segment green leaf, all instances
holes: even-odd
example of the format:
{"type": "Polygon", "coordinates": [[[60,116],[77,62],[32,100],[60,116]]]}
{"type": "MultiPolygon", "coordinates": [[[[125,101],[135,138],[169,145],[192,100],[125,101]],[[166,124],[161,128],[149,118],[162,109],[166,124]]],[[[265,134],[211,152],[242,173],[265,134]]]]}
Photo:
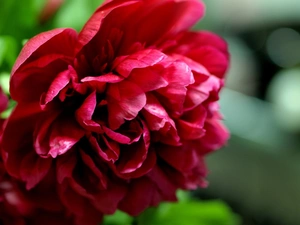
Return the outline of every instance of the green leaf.
{"type": "Polygon", "coordinates": [[[151,208],[145,211],[142,215],[137,218],[138,225],[170,225],[168,224],[177,225],[229,225],[238,225],[240,221],[238,216],[231,212],[230,208],[227,205],[220,201],[194,201],[190,201],[175,203],[164,203],[160,205],[157,209],[151,208]]]}
{"type": "Polygon", "coordinates": [[[133,220],[134,219],[125,213],[120,211],[116,211],[116,213],[112,215],[106,216],[105,215],[103,225],[131,225],[133,220]]]}

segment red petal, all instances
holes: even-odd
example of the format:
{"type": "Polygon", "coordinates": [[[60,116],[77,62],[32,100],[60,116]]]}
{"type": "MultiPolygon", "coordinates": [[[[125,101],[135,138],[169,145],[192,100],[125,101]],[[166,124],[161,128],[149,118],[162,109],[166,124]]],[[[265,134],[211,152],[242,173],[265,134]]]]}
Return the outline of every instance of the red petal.
{"type": "Polygon", "coordinates": [[[18,104],[12,113],[10,117],[6,120],[5,127],[3,132],[1,146],[6,156],[5,162],[7,171],[13,176],[20,178],[20,165],[23,158],[27,155],[28,151],[34,151],[32,145],[32,135],[36,121],[40,114],[41,109],[37,101],[37,104],[18,104]],[[22,126],[19,125],[22,124],[22,126]]]}
{"type": "Polygon", "coordinates": [[[86,77],[80,80],[85,84],[87,84],[94,89],[99,93],[100,93],[104,92],[106,87],[107,83],[117,83],[123,80],[123,78],[119,76],[112,74],[107,74],[103,75],[94,77],[86,77]]]}
{"type": "MultiPolygon", "coordinates": [[[[86,23],[85,25],[79,34],[78,41],[76,48],[76,53],[80,52],[83,47],[90,42],[100,29],[105,21],[104,20],[111,12],[117,8],[123,8],[124,6],[133,4],[137,2],[136,0],[127,0],[126,2],[122,1],[116,2],[117,1],[113,1],[111,4],[107,4],[103,6],[98,8],[86,23]]],[[[104,33],[100,33],[104,36],[106,34],[104,33]]],[[[117,17],[116,17],[115,19],[121,19],[117,17]]],[[[118,15],[122,16],[122,13],[118,15]]],[[[113,26],[111,28],[115,27],[117,26],[113,26]]],[[[104,38],[106,39],[104,40],[110,40],[108,39],[104,38]]]]}
{"type": "Polygon", "coordinates": [[[217,49],[223,53],[228,57],[228,51],[227,44],[222,38],[215,34],[211,32],[207,31],[198,31],[196,32],[190,31],[181,34],[177,36],[178,45],[176,48],[176,52],[181,53],[185,53],[188,51],[193,50],[197,48],[205,46],[209,46],[213,47],[217,49]]]}
{"type": "Polygon", "coordinates": [[[127,184],[126,186],[122,183],[112,181],[114,182],[109,183],[108,186],[107,190],[101,191],[97,194],[94,196],[94,200],[93,203],[98,210],[106,214],[113,214],[117,210],[119,203],[124,197],[126,193],[127,189],[127,184]]]}
{"type": "Polygon", "coordinates": [[[74,46],[77,39],[77,35],[75,31],[71,29],[57,29],[43,33],[42,33],[29,40],[22,50],[14,66],[12,73],[10,90],[12,98],[18,101],[23,100],[29,101],[36,100],[40,98],[41,93],[46,92],[52,81],[57,75],[60,72],[67,69],[67,64],[72,62],[72,59],[74,55],[74,46]]]}
{"type": "Polygon", "coordinates": [[[56,79],[55,77],[49,88],[47,92],[42,95],[40,102],[41,106],[45,107],[47,103],[48,103],[53,100],[64,87],[69,83],[71,76],[70,77],[70,72],[69,70],[65,70],[57,75],[56,79]]]}
{"type": "MultiPolygon", "coordinates": [[[[129,53],[130,47],[136,43],[141,43],[147,46],[152,46],[161,41],[194,25],[197,20],[201,18],[204,13],[204,4],[197,0],[176,0],[160,1],[162,0],[133,1],[116,0],[107,3],[98,9],[84,27],[79,36],[79,43],[76,49],[76,52],[80,52],[84,46],[96,46],[96,49],[101,49],[100,46],[106,46],[107,39],[112,41],[112,48],[116,50],[118,55],[125,55],[129,53]],[[111,33],[118,28],[123,36],[117,35],[112,36],[111,33]],[[122,37],[122,42],[119,41],[122,37]]],[[[91,47],[86,51],[95,53],[91,47]]]]}
{"type": "Polygon", "coordinates": [[[92,118],[93,115],[96,107],[97,102],[96,97],[96,92],[94,91],[86,98],[82,104],[79,109],[76,110],[75,115],[77,122],[84,128],[91,131],[99,133],[102,133],[103,131],[100,125],[101,124],[96,123],[92,118]]]}
{"type": "Polygon", "coordinates": [[[152,138],[153,140],[172,145],[176,145],[175,146],[180,144],[180,138],[177,133],[177,129],[175,124],[161,104],[159,102],[155,96],[150,93],[147,93],[147,103],[144,108],[142,112],[142,114],[144,117],[147,125],[152,132],[152,138]]]}
{"type": "Polygon", "coordinates": [[[136,68],[143,68],[155,65],[157,64],[166,58],[168,57],[163,53],[157,50],[153,49],[147,49],[145,50],[139,51],[135,53],[125,57],[124,56],[120,57],[115,60],[113,68],[121,75],[125,77],[125,78],[129,76],[132,70],[136,68]]]}
{"type": "Polygon", "coordinates": [[[169,85],[161,88],[156,91],[158,93],[158,97],[161,103],[171,114],[171,116],[176,118],[182,114],[184,107],[184,103],[186,96],[187,89],[186,87],[194,82],[194,78],[192,73],[190,69],[187,64],[183,62],[178,61],[176,62],[169,62],[164,70],[163,78],[169,82],[169,85]]]}
{"type": "Polygon", "coordinates": [[[149,149],[147,156],[141,167],[138,168],[130,173],[120,173],[117,168],[113,165],[111,166],[114,172],[120,177],[124,179],[140,178],[141,177],[147,174],[152,170],[155,165],[157,161],[157,159],[156,154],[154,150],[149,149]]]}
{"type": "Polygon", "coordinates": [[[71,178],[72,176],[72,174],[77,162],[77,158],[76,158],[75,154],[68,154],[58,158],[56,162],[56,168],[57,180],[59,183],[61,185],[66,178],[71,178]]]}
{"type": "Polygon", "coordinates": [[[102,136],[104,143],[104,145],[101,145],[101,148],[96,138],[92,136],[90,136],[89,139],[89,141],[92,147],[97,153],[100,157],[106,161],[110,161],[114,162],[118,159],[120,152],[119,145],[115,142],[109,142],[106,138],[102,136]]]}
{"type": "Polygon", "coordinates": [[[91,173],[96,176],[99,180],[98,186],[97,183],[91,183],[91,186],[92,184],[94,189],[95,187],[98,191],[99,190],[107,189],[107,178],[100,170],[96,165],[93,159],[87,154],[83,151],[80,151],[81,158],[86,167],[88,167],[89,168],[91,173]]]}
{"type": "Polygon", "coordinates": [[[49,129],[51,126],[55,121],[59,115],[61,111],[56,111],[52,112],[47,112],[42,115],[39,119],[36,119],[36,125],[33,133],[34,143],[34,148],[37,154],[38,154],[43,157],[47,157],[48,156],[49,148],[49,137],[50,133],[49,129]]]}
{"type": "Polygon", "coordinates": [[[169,178],[164,172],[163,168],[160,168],[157,164],[147,175],[153,183],[155,183],[159,191],[160,195],[160,200],[169,201],[175,201],[177,200],[176,195],[176,190],[177,188],[175,184],[173,182],[172,184],[172,179],[169,179],[169,178]]]}
{"type": "Polygon", "coordinates": [[[159,151],[157,151],[160,157],[170,165],[177,170],[183,172],[189,171],[195,167],[198,163],[199,162],[197,153],[193,147],[187,143],[184,143],[184,145],[179,147],[175,147],[171,146],[163,145],[159,148],[159,151]]]}
{"type": "Polygon", "coordinates": [[[206,134],[200,139],[198,143],[199,145],[199,153],[204,154],[208,153],[208,152],[216,150],[220,148],[225,145],[228,140],[230,135],[229,132],[219,119],[213,119],[207,120],[204,127],[206,131],[206,134]]]}
{"type": "Polygon", "coordinates": [[[50,115],[43,117],[44,121],[40,121],[38,126],[36,126],[35,131],[36,136],[35,143],[35,148],[38,154],[42,156],[47,157],[51,156],[51,157],[55,158],[59,155],[63,154],[69,150],[74,145],[84,136],[85,132],[78,124],[75,119],[71,117],[71,118],[63,115],[59,115],[59,112],[54,112],[50,115]]]}
{"type": "Polygon", "coordinates": [[[13,67],[12,72],[13,76],[16,71],[28,60],[30,60],[30,57],[34,54],[35,57],[40,57],[46,54],[48,55],[54,53],[64,53],[71,56],[73,53],[74,44],[77,38],[76,31],[68,28],[60,28],[41,33],[32,38],[26,43],[17,59],[15,64],[13,67]]]}
{"type": "Polygon", "coordinates": [[[169,126],[173,126],[175,129],[175,124],[173,120],[170,118],[168,114],[164,108],[153,94],[149,93],[147,93],[147,102],[142,112],[146,122],[150,130],[159,130],[163,128],[164,128],[166,123],[169,123],[168,127],[169,126]]]}
{"type": "Polygon", "coordinates": [[[46,159],[42,158],[39,156],[33,151],[32,151],[26,155],[22,160],[21,166],[20,167],[20,171],[21,179],[26,182],[26,189],[28,190],[32,188],[42,180],[47,174],[51,166],[52,160],[53,159],[46,159]]]}
{"type": "Polygon", "coordinates": [[[186,98],[184,105],[185,110],[190,110],[196,107],[205,101],[210,98],[215,98],[212,100],[218,100],[218,94],[223,82],[223,81],[218,78],[214,76],[210,76],[207,80],[198,82],[197,79],[195,83],[189,86],[188,87],[186,98]]]}
{"type": "Polygon", "coordinates": [[[124,135],[117,132],[115,132],[112,130],[104,126],[103,129],[106,135],[113,140],[121,144],[129,144],[131,140],[130,139],[130,138],[124,135]]]}
{"type": "Polygon", "coordinates": [[[68,117],[66,118],[61,118],[55,121],[53,125],[51,127],[51,132],[49,140],[49,151],[48,155],[51,155],[54,159],[58,155],[64,154],[66,152],[74,145],[84,136],[85,132],[78,124],[74,119],[68,117]]]}
{"type": "Polygon", "coordinates": [[[11,95],[13,99],[19,102],[25,102],[39,101],[42,94],[48,90],[51,84],[57,75],[62,71],[66,70],[67,66],[67,62],[66,62],[60,58],[53,59],[52,61],[48,61],[48,56],[45,56],[27,64],[16,72],[11,79],[10,85],[10,89],[11,95]]]}
{"type": "Polygon", "coordinates": [[[229,56],[226,42],[215,34],[205,31],[199,32],[185,32],[179,35],[175,40],[177,41],[177,45],[167,48],[164,51],[170,54],[174,53],[184,55],[203,65],[210,73],[222,78],[224,74],[228,67],[229,61],[229,56]]]}
{"type": "Polygon", "coordinates": [[[114,84],[109,84],[107,91],[108,113],[109,127],[113,130],[118,128],[127,120],[131,120],[135,118],[141,109],[145,106],[146,102],[146,98],[145,94],[142,89],[141,89],[135,84],[131,82],[125,80],[121,82],[114,84]]]}
{"type": "Polygon", "coordinates": [[[57,188],[59,188],[60,198],[65,206],[66,206],[68,210],[75,218],[75,225],[98,224],[101,220],[102,222],[103,214],[96,209],[89,201],[88,199],[82,196],[77,193],[69,186],[67,182],[64,183],[57,188]]]}
{"type": "Polygon", "coordinates": [[[228,64],[228,59],[226,55],[215,48],[210,46],[203,46],[203,47],[190,51],[187,55],[187,56],[196,61],[200,63],[212,74],[217,76],[221,78],[223,78],[225,73],[227,70],[229,63],[228,64]]]}
{"type": "Polygon", "coordinates": [[[117,162],[117,168],[120,173],[123,174],[131,173],[135,171],[139,168],[141,167],[147,156],[148,151],[143,140],[139,140],[141,141],[132,144],[128,146],[122,146],[121,149],[121,154],[120,158],[117,162]]]}
{"type": "Polygon", "coordinates": [[[120,54],[124,54],[128,51],[128,47],[137,42],[143,43],[147,46],[153,46],[162,41],[171,37],[180,32],[189,28],[197,22],[204,14],[204,5],[202,2],[195,0],[176,0],[178,1],[170,0],[166,1],[156,0],[143,1],[139,8],[130,15],[123,21],[124,25],[124,35],[120,52],[120,54]]]}
{"type": "Polygon", "coordinates": [[[203,105],[199,105],[198,107],[192,110],[185,113],[176,123],[177,129],[180,137],[185,140],[193,140],[201,138],[205,133],[204,124],[207,117],[207,112],[203,105]]]}
{"type": "Polygon", "coordinates": [[[132,216],[136,216],[150,206],[156,206],[162,200],[157,196],[159,196],[157,188],[155,184],[148,178],[144,176],[144,177],[138,179],[132,180],[129,186],[128,191],[126,195],[119,205],[119,208],[132,216]]]}

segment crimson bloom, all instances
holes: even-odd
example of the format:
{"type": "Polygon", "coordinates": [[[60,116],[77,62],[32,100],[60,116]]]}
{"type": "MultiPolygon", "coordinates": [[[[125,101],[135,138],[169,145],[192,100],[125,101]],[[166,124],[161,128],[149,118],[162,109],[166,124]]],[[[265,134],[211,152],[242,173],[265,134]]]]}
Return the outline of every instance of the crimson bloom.
{"type": "Polygon", "coordinates": [[[42,183],[49,174],[55,174],[53,190],[70,215],[75,216],[74,224],[98,224],[104,214],[113,214],[117,208],[132,215],[137,215],[147,207],[155,206],[162,201],[176,201],[175,193],[177,189],[192,189],[205,186],[206,169],[203,161],[206,154],[223,146],[228,138],[228,133],[220,121],[221,117],[218,111],[218,94],[224,83],[224,74],[228,65],[228,55],[226,43],[216,35],[205,31],[196,32],[187,30],[204,15],[204,4],[197,0],[111,0],[98,8],[78,35],[73,29],[56,29],[37,35],[26,43],[13,68],[10,89],[12,98],[17,102],[17,106],[7,121],[3,136],[2,144],[6,155],[5,166],[10,175],[26,183],[26,189],[32,190],[42,183]]]}

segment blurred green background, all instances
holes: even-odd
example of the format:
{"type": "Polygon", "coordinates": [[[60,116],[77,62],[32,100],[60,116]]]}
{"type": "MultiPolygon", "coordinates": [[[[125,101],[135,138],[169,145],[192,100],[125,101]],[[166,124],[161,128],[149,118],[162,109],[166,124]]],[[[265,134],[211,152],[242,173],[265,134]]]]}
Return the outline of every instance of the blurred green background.
{"type": "MultiPolygon", "coordinates": [[[[137,218],[133,219],[120,212],[113,216],[105,217],[105,225],[131,224],[146,225],[150,224],[233,225],[295,225],[300,224],[300,68],[300,0],[204,0],[207,7],[206,17],[194,28],[211,30],[221,35],[228,41],[231,54],[231,65],[226,82],[226,86],[221,95],[221,110],[224,116],[224,121],[232,133],[232,137],[225,148],[209,156],[207,161],[210,172],[208,179],[210,184],[208,188],[189,193],[179,193],[180,203],[176,204],[163,203],[158,209],[150,209],[137,218]]],[[[79,31],[91,14],[102,1],[98,0],[0,0],[0,82],[7,93],[10,71],[23,43],[37,33],[58,27],[72,27],[79,31]]],[[[10,108],[14,107],[12,102],[10,108]]]]}

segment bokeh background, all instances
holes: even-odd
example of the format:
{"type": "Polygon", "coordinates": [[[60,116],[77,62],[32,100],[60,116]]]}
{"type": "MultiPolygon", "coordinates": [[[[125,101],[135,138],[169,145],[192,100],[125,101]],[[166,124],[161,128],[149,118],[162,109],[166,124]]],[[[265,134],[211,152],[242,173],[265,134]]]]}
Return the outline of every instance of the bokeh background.
{"type": "MultiPolygon", "coordinates": [[[[137,219],[132,219],[119,212],[114,216],[106,218],[105,223],[113,225],[120,224],[168,224],[239,225],[295,225],[300,224],[300,63],[300,0],[204,0],[207,6],[206,17],[196,25],[194,29],[204,29],[216,32],[228,41],[231,54],[231,65],[226,82],[226,86],[221,95],[221,110],[224,116],[224,121],[233,135],[225,148],[210,155],[207,160],[210,173],[208,179],[210,184],[208,188],[193,192],[191,198],[185,193],[179,192],[180,204],[164,204],[158,209],[150,209],[137,219]]],[[[88,18],[102,1],[95,0],[0,0],[0,83],[7,94],[10,71],[24,42],[36,34],[57,27],[72,27],[79,31],[88,18]]],[[[1,116],[5,117],[9,114],[9,110],[1,116]]],[[[10,110],[15,105],[11,101],[10,110]]]]}
{"type": "Polygon", "coordinates": [[[225,123],[230,129],[232,136],[226,148],[211,155],[208,160],[209,168],[211,172],[209,177],[210,185],[208,189],[197,193],[201,196],[204,195],[208,198],[223,198],[244,218],[244,224],[300,224],[300,98],[300,0],[205,0],[207,7],[207,16],[196,28],[213,30],[223,36],[228,41],[231,54],[231,67],[229,71],[226,84],[227,88],[222,92],[221,101],[221,107],[224,117],[225,123]]]}

